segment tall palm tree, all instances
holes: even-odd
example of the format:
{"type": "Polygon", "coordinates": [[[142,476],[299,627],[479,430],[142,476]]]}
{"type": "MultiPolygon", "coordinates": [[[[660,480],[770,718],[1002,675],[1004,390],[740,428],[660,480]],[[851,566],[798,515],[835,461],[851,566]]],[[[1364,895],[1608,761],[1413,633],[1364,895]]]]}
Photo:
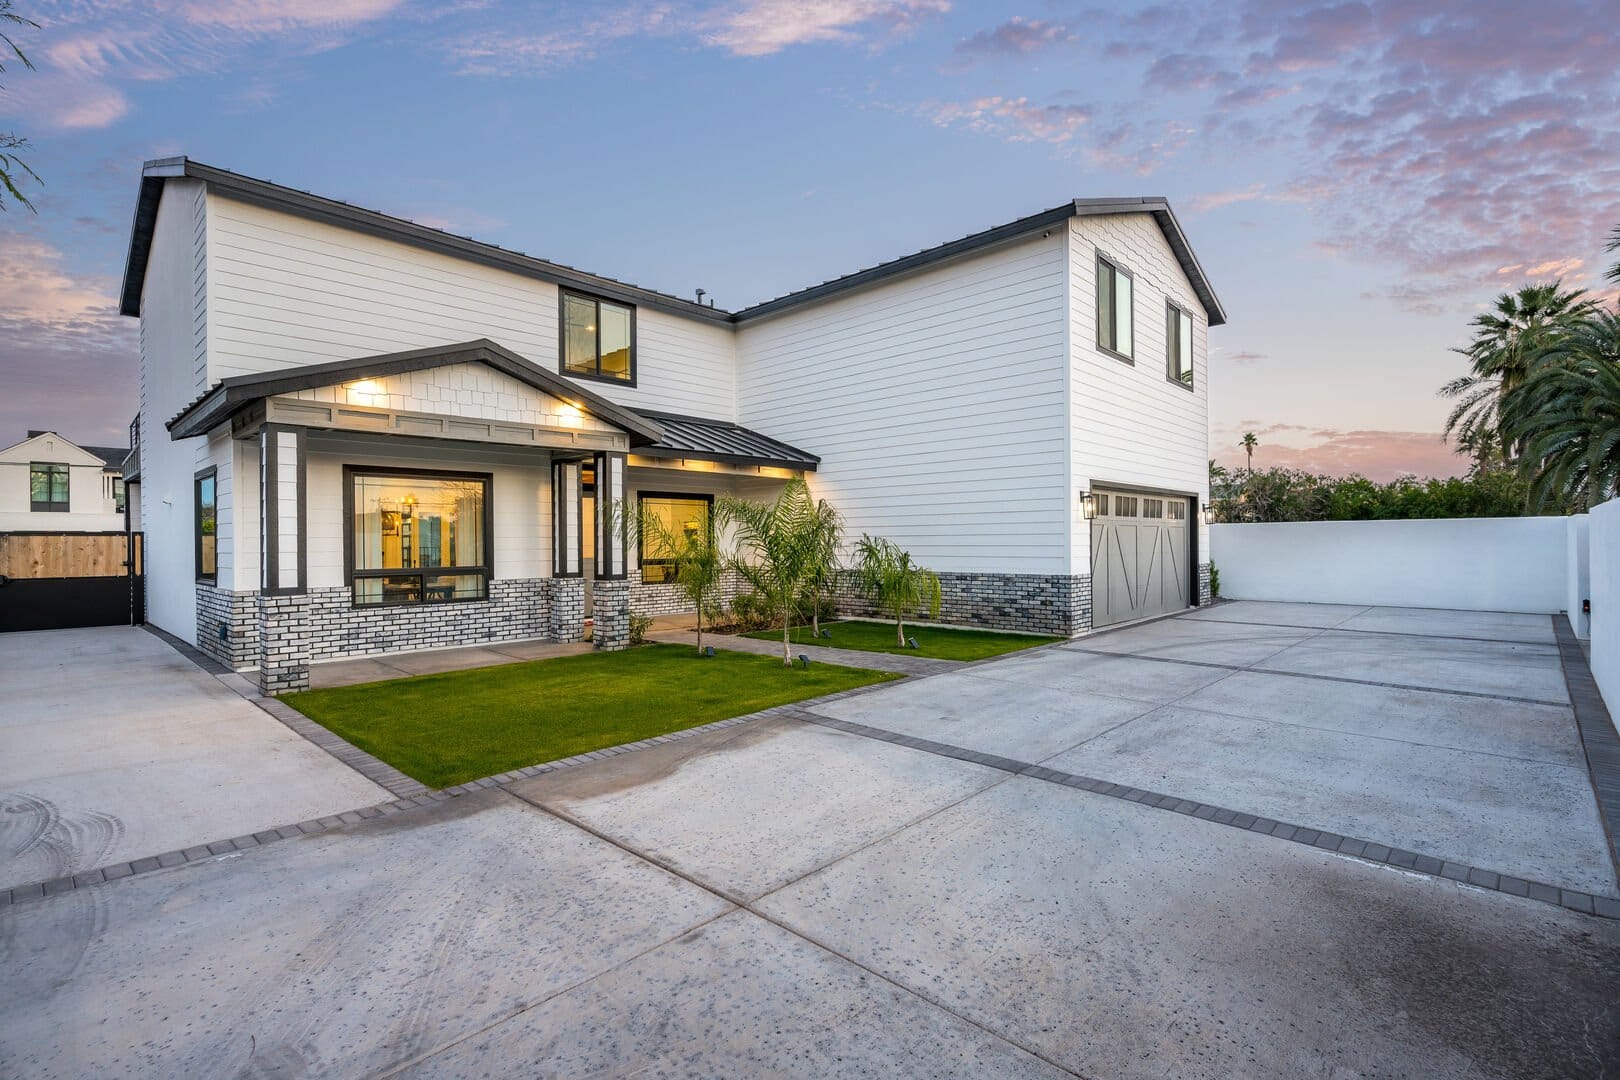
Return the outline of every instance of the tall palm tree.
{"type": "Polygon", "coordinates": [[[1240,441],[1241,447],[1245,450],[1247,457],[1247,471],[1252,477],[1253,473],[1252,459],[1254,451],[1259,444],[1256,435],[1252,432],[1246,432],[1240,441]]]}
{"type": "MultiPolygon", "coordinates": [[[[1470,373],[1449,382],[1440,389],[1441,396],[1458,399],[1445,424],[1443,437],[1485,446],[1492,441],[1481,436],[1480,428],[1494,427],[1501,431],[1500,400],[1526,379],[1533,359],[1547,347],[1547,342],[1596,310],[1595,302],[1583,298],[1585,290],[1567,290],[1557,281],[1523,286],[1517,292],[1500,294],[1492,310],[1479,314],[1472,322],[1474,337],[1468,346],[1453,350],[1469,358],[1470,373]]],[[[1499,440],[1504,456],[1513,457],[1519,448],[1512,439],[1503,438],[1499,440]]]]}
{"type": "Polygon", "coordinates": [[[1501,412],[1505,436],[1523,444],[1522,464],[1531,477],[1531,503],[1538,508],[1588,509],[1620,494],[1620,312],[1600,311],[1579,321],[1536,357],[1526,378],[1503,398],[1501,412]]]}
{"type": "MultiPolygon", "coordinates": [[[[1620,225],[1616,225],[1609,237],[1606,247],[1607,252],[1620,250],[1620,225]]],[[[1620,285],[1620,260],[1606,270],[1606,277],[1620,285]]]]}
{"type": "Polygon", "coordinates": [[[759,503],[727,497],[716,505],[717,525],[731,524],[740,553],[728,561],[737,573],[782,621],[784,666],[792,665],[791,634],[795,609],[804,595],[819,553],[813,502],[802,476],[791,479],[772,503],[759,503]]]}
{"type": "Polygon", "coordinates": [[[925,606],[934,620],[939,617],[942,601],[940,580],[935,573],[913,562],[910,554],[888,539],[863,535],[856,547],[859,575],[863,591],[879,609],[893,615],[896,624],[897,644],[904,648],[906,641],[903,620],[906,613],[925,606]]]}
{"type": "Polygon", "coordinates": [[[839,570],[839,550],[843,535],[843,521],[836,508],[823,499],[814,501],[809,508],[806,526],[810,533],[811,563],[807,571],[806,589],[810,608],[812,637],[820,638],[819,614],[822,600],[832,589],[839,570]]]}

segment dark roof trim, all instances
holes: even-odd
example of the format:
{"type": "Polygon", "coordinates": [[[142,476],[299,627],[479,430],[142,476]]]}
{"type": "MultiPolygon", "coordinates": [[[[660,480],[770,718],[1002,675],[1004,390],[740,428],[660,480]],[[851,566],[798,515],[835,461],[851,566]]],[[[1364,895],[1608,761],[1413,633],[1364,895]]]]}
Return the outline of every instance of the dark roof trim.
{"type": "Polygon", "coordinates": [[[590,292],[611,299],[713,323],[737,325],[999,247],[1076,217],[1126,213],[1152,213],[1213,326],[1225,324],[1227,317],[1165,197],[1076,199],[1059,207],[782,296],[733,313],[519,253],[384,214],[199,163],[182,156],[146,162],[133,221],[120,305],[122,315],[138,316],[147,263],[164,180],[183,177],[201,180],[218,194],[263,207],[405,243],[590,292]]]}
{"type": "Polygon", "coordinates": [[[820,460],[818,456],[729,421],[639,410],[641,415],[660,424],[665,434],[656,444],[636,450],[639,455],[655,458],[704,460],[737,465],[774,467],[797,471],[816,471],[820,460]]]}
{"type": "Polygon", "coordinates": [[[164,181],[175,177],[202,180],[217,194],[258,206],[408,244],[563,285],[583,289],[611,299],[714,323],[730,323],[730,312],[607,278],[381,213],[199,163],[181,156],[145,162],[133,224],[119,311],[125,316],[138,316],[149,252],[164,181]]]}
{"type": "Polygon", "coordinates": [[[119,470],[130,453],[130,448],[94,446],[75,443],[58,432],[50,429],[29,429],[24,441],[45,435],[53,435],[85,452],[102,459],[104,463],[104,469],[108,471],[119,470]]]}
{"type": "Polygon", "coordinates": [[[251,375],[233,376],[216,384],[167,423],[172,440],[203,435],[262,398],[358,379],[373,378],[470,362],[481,363],[566,402],[629,433],[632,447],[654,444],[664,435],[662,426],[542,368],[486,338],[461,344],[433,347],[251,375]]]}
{"type": "Polygon", "coordinates": [[[844,276],[740,310],[732,318],[738,324],[768,317],[903,275],[919,272],[1023,240],[1034,232],[1049,229],[1074,217],[1132,213],[1152,213],[1205,311],[1210,326],[1224,325],[1227,317],[1166,199],[1158,196],[1090,199],[1077,199],[1056,208],[844,276]]]}

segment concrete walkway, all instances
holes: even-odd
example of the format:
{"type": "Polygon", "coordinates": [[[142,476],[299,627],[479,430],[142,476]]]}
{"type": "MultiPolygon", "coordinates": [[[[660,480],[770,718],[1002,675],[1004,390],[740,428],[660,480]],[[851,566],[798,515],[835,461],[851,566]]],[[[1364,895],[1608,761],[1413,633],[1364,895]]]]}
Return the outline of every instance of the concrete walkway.
{"type": "MultiPolygon", "coordinates": [[[[910,675],[932,675],[962,667],[964,662],[932,658],[852,650],[805,644],[794,644],[791,649],[794,656],[806,655],[812,662],[910,675]]],[[[767,641],[735,635],[704,633],[704,645],[726,650],[781,658],[781,641],[767,641]]],[[[684,630],[655,630],[648,633],[648,640],[696,646],[697,638],[695,632],[684,630]]]]}
{"type": "Polygon", "coordinates": [[[344,811],[390,799],[389,793],[297,735],[153,635],[137,628],[110,627],[0,634],[0,888],[14,887],[344,811]]]}

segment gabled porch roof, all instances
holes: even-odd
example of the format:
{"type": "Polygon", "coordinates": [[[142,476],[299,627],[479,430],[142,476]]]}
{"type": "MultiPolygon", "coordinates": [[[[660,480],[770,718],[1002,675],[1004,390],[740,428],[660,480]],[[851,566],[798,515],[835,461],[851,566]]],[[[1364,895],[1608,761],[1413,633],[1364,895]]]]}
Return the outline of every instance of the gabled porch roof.
{"type": "Polygon", "coordinates": [[[663,435],[662,426],[552,373],[486,338],[461,344],[439,346],[278,371],[231,377],[218,382],[166,424],[172,439],[201,436],[266,398],[357,380],[377,378],[464,363],[480,363],[565,402],[627,433],[632,447],[654,445],[663,435]]]}

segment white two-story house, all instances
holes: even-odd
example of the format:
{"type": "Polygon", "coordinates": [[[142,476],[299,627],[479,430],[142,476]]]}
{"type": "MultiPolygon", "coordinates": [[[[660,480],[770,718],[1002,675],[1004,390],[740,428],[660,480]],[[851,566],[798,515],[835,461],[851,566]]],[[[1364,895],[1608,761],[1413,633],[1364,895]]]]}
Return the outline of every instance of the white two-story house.
{"type": "Polygon", "coordinates": [[[128,448],[79,445],[53,431],[30,430],[24,440],[0,450],[0,532],[61,532],[84,533],[125,531],[125,495],[123,463],[129,454],[128,448]]]}
{"type": "Polygon", "coordinates": [[[599,647],[622,646],[630,614],[680,610],[668,568],[612,527],[615,513],[652,512],[678,528],[698,525],[719,495],[769,499],[795,474],[842,512],[849,535],[884,534],[942,575],[945,621],[1064,634],[1198,603],[1208,595],[1201,508],[1207,496],[1206,330],[1225,316],[1169,206],[1162,198],[1082,200],[738,311],[725,311],[177,157],[145,165],[124,280],[121,311],[141,318],[140,525],[147,534],[148,620],[238,668],[256,668],[267,691],[303,685],[311,662],[376,652],[522,638],[580,639],[590,616],[599,647]]]}

